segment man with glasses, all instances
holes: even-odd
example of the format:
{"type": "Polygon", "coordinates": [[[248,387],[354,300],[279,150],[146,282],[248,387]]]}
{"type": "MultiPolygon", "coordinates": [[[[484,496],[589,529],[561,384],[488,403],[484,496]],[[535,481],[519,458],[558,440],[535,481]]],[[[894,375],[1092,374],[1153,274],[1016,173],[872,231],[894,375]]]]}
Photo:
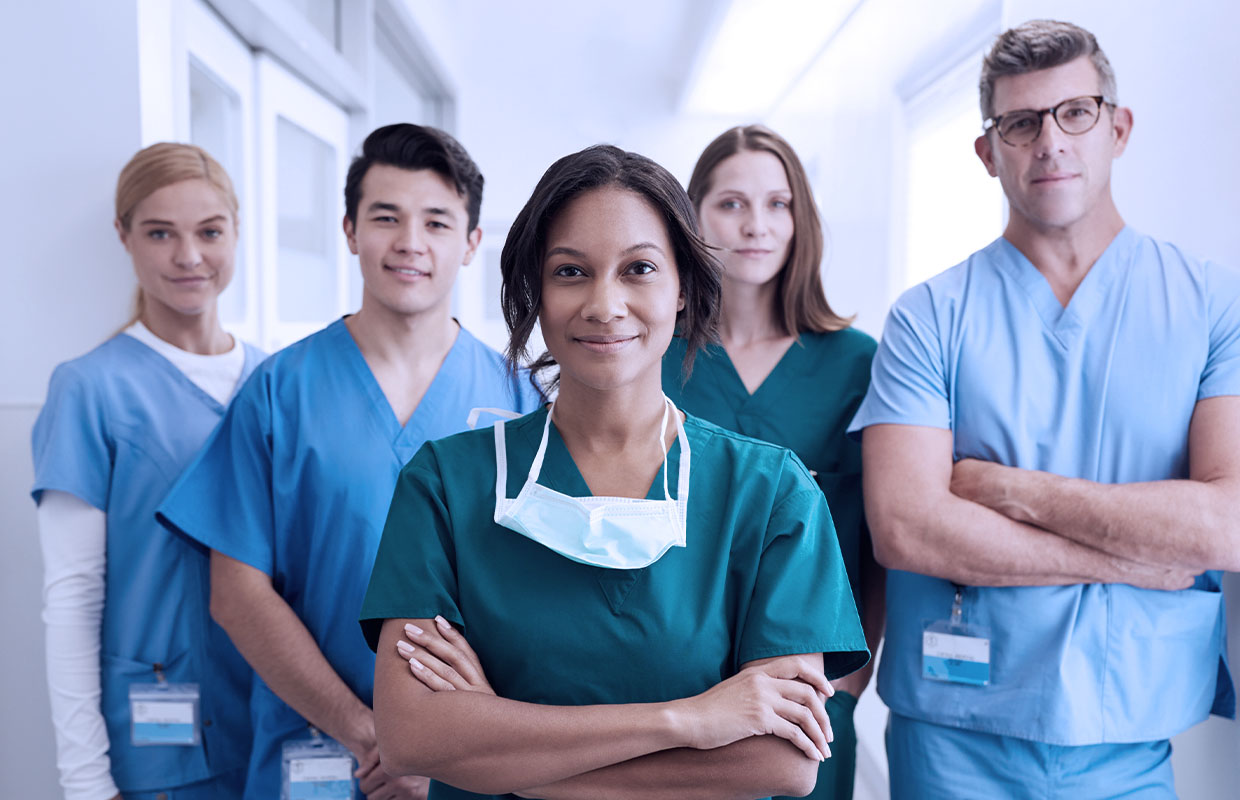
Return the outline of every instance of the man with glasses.
{"type": "Polygon", "coordinates": [[[878,560],[889,567],[887,640],[879,673],[879,692],[891,709],[888,748],[893,798],[1175,797],[1168,739],[1214,713],[1235,717],[1235,693],[1227,667],[1221,570],[1240,570],[1240,274],[1127,228],[1111,197],[1110,170],[1132,133],[1133,113],[1118,105],[1114,73],[1092,34],[1066,22],[1034,21],[1003,33],[985,59],[980,84],[984,131],[974,146],[986,169],[1001,182],[1011,210],[1004,236],[959,265],[904,293],[890,313],[873,368],[873,384],[850,429],[863,437],[865,499],[878,560]]]}

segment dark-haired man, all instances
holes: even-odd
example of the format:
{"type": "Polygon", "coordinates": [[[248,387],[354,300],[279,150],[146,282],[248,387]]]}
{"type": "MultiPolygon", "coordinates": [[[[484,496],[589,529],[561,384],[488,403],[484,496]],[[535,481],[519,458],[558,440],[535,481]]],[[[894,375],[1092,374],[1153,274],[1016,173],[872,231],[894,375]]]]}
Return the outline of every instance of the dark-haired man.
{"type": "Polygon", "coordinates": [[[483,178],[466,152],[451,136],[432,128],[403,124],[379,128],[367,137],[346,178],[344,231],[351,251],[359,256],[364,283],[362,309],[270,357],[240,391],[220,427],[160,508],[160,521],[211,548],[211,611],[259,675],[251,702],[255,739],[245,797],[264,800],[280,797],[283,745],[307,737],[309,724],[346,746],[357,757],[360,790],[374,798],[425,796],[424,779],[389,777],[379,764],[371,709],[374,657],[355,624],[398,472],[424,442],[463,430],[471,408],[532,411],[542,399],[526,373],[511,374],[501,356],[475,339],[450,316],[450,296],[457,270],[472,259],[482,236],[478,224],[483,178]]]}
{"type": "Polygon", "coordinates": [[[1221,570],[1240,570],[1240,274],[1126,228],[1111,196],[1110,170],[1130,138],[1133,114],[1117,103],[1114,74],[1092,34],[1066,22],[1034,21],[1002,33],[984,63],[981,83],[984,129],[975,150],[1008,197],[1011,217],[1001,239],[901,297],[891,311],[874,364],[872,386],[850,430],[862,430],[866,506],[878,560],[889,567],[887,636],[878,688],[892,712],[887,738],[893,798],[1175,798],[1168,739],[1214,713],[1234,717],[1236,694],[1226,665],[1221,570]]]}

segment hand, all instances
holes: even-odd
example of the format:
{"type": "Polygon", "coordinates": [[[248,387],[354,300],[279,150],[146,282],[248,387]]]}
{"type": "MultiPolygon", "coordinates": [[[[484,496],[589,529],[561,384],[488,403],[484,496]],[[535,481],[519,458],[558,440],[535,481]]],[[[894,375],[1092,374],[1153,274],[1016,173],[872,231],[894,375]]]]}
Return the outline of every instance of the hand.
{"type": "Polygon", "coordinates": [[[425,631],[412,624],[405,625],[405,637],[415,644],[404,641],[397,642],[397,651],[401,658],[409,662],[411,672],[417,679],[434,692],[458,690],[474,691],[494,695],[495,693],[486,678],[478,657],[464,637],[441,616],[435,616],[435,630],[425,631]]]}
{"type": "Polygon", "coordinates": [[[388,774],[381,766],[377,746],[365,753],[364,760],[359,758],[360,767],[354,773],[354,777],[358,779],[358,787],[368,800],[426,800],[429,787],[429,779],[418,776],[409,776],[395,777],[388,774]]]}
{"type": "Polygon", "coordinates": [[[985,506],[1014,520],[1028,522],[1027,518],[1020,515],[1020,507],[1008,493],[1004,480],[1006,471],[1012,468],[996,463],[976,459],[966,458],[954,463],[950,485],[950,491],[959,497],[985,506]]]}
{"type": "Polygon", "coordinates": [[[714,749],[752,736],[774,735],[789,741],[811,759],[821,761],[830,756],[829,742],[833,737],[822,700],[835,692],[820,671],[813,669],[801,658],[787,657],[749,667],[701,694],[674,702],[687,712],[690,726],[688,746],[698,749],[714,749]]]}

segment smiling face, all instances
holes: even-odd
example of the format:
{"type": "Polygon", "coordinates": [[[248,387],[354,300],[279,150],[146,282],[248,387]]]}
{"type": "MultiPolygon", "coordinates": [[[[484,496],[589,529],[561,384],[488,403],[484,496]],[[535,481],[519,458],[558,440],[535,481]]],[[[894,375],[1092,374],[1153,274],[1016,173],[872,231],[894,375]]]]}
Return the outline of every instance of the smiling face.
{"type": "MultiPolygon", "coordinates": [[[[1114,210],[1109,183],[1112,161],[1124,151],[1133,120],[1129,109],[1104,106],[1096,127],[1078,136],[1065,133],[1049,115],[1044,116],[1040,136],[1030,144],[1013,146],[1003,142],[993,130],[976,139],[975,149],[991,175],[999,178],[1011,208],[1011,224],[1044,233],[1089,223],[1114,210]]],[[[1051,108],[1070,98],[1101,94],[1099,75],[1088,57],[1083,56],[1060,66],[995,79],[993,101],[995,116],[1018,110],[1051,108]]]]}
{"type": "Polygon", "coordinates": [[[401,316],[420,314],[447,305],[458,270],[471,260],[482,235],[479,227],[469,232],[466,205],[451,183],[431,169],[409,170],[377,163],[369,168],[362,180],[356,223],[346,217],[343,226],[351,253],[358,255],[364,283],[363,307],[374,304],[401,316]]]}
{"type": "Polygon", "coordinates": [[[217,297],[227,286],[234,273],[237,227],[231,209],[217,190],[204,180],[194,179],[170,184],[155,191],[137,203],[129,217],[128,231],[118,221],[116,226],[122,242],[132,258],[136,275],[146,303],[161,306],[179,315],[196,316],[214,309],[217,297]]]}
{"type": "Polygon", "coordinates": [[[720,248],[725,280],[757,285],[767,284],[776,277],[787,261],[794,233],[792,210],[792,192],[785,169],[778,157],[767,151],[741,150],[718,164],[710,174],[710,190],[701,200],[698,211],[703,236],[709,244],[720,248]]]}
{"type": "Polygon", "coordinates": [[[675,328],[677,312],[684,306],[675,257],[665,222],[650,202],[635,192],[611,186],[588,191],[569,202],[548,226],[542,272],[540,323],[547,349],[560,367],[561,392],[575,384],[601,390],[623,387],[642,380],[661,381],[661,362],[675,328]]]}

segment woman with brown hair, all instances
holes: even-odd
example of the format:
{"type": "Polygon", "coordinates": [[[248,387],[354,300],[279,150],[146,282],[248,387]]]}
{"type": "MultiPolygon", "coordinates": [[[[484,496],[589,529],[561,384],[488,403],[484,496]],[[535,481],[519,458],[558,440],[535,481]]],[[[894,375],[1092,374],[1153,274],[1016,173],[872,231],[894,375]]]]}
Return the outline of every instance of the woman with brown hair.
{"type": "MultiPolygon", "coordinates": [[[[875,341],[833,311],[826,298],[820,274],[825,239],[806,172],[789,143],[764,125],[731,128],[709,144],[700,156],[687,187],[705,240],[715,248],[723,264],[722,304],[719,323],[720,343],[706,346],[687,378],[680,367],[686,343],[675,338],[664,360],[664,390],[687,411],[728,429],[791,449],[806,464],[827,499],[870,651],[875,652],[883,631],[885,574],[873,559],[862,501],[860,446],[844,434],[868,387],[875,341]]],[[[835,735],[832,757],[821,766],[814,798],[851,798],[857,745],[851,713],[873,670],[872,664],[833,683],[837,691],[826,705],[835,735]]]]}
{"type": "Polygon", "coordinates": [[[124,329],[87,354],[57,366],[33,432],[34,496],[44,557],[48,676],[62,787],[68,800],[118,797],[193,800],[239,797],[251,740],[247,713],[251,672],[224,633],[207,616],[207,551],[187,540],[169,534],[155,522],[154,509],[217,424],[235,390],[263,356],[224,331],[217,316],[217,298],[233,277],[239,206],[228,175],[210,155],[194,145],[161,143],[139,151],[121,171],[116,192],[115,228],[133,263],[139,289],[134,318],[124,329]]]}

